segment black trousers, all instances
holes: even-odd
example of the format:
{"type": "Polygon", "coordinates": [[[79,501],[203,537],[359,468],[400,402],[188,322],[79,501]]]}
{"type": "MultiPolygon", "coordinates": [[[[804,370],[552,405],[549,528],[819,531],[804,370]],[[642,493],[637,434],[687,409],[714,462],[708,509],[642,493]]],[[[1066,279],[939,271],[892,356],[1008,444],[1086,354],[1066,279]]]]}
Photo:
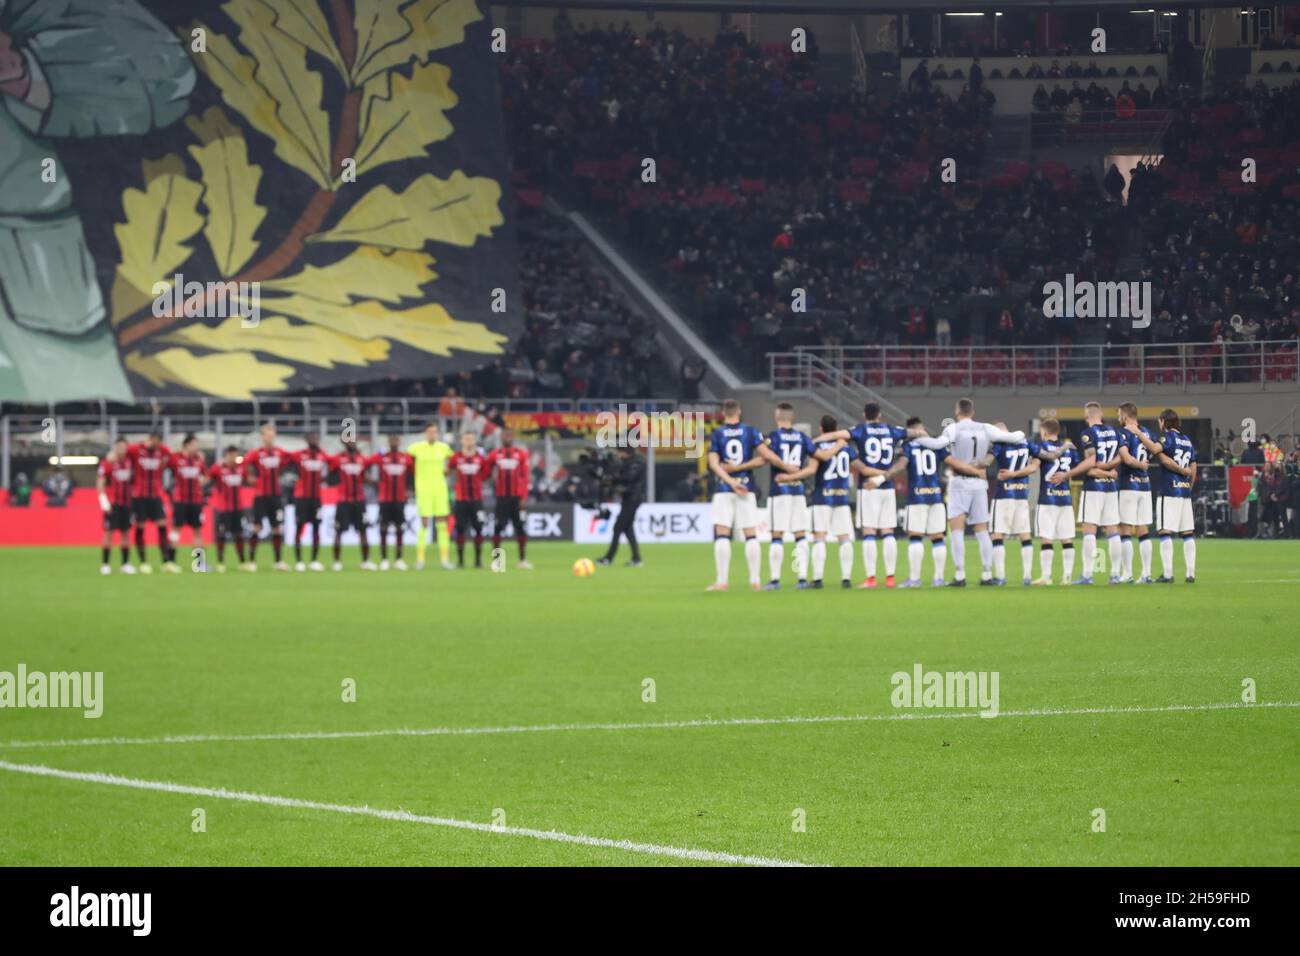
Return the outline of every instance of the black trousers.
{"type": "Polygon", "coordinates": [[[632,560],[640,560],[639,548],[635,533],[635,520],[636,512],[642,502],[639,497],[622,499],[621,508],[614,525],[610,545],[605,557],[612,561],[617,552],[621,535],[626,537],[632,553],[632,560]]]}

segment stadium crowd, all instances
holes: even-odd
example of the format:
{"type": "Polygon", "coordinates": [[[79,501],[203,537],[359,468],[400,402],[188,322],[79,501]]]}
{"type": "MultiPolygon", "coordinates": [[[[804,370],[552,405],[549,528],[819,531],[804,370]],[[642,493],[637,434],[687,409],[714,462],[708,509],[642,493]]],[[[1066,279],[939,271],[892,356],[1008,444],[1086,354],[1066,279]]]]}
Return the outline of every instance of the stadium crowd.
{"type": "Polygon", "coordinates": [[[1162,166],[1134,169],[1126,206],[1122,171],[1103,177],[1059,163],[985,163],[991,97],[965,89],[955,101],[921,81],[892,96],[856,94],[820,79],[817,56],[791,57],[784,48],[753,45],[729,29],[707,44],[658,28],[642,37],[625,27],[562,32],[554,44],[518,44],[503,67],[503,93],[519,176],[598,209],[631,251],[662,268],[710,339],[761,373],[763,354],[803,344],[1026,345],[1099,341],[1069,319],[1044,319],[1038,292],[1044,282],[1072,273],[1079,279],[1144,278],[1154,283],[1154,322],[1135,338],[1119,326],[1104,332],[1109,344],[1170,341],[1239,342],[1298,338],[1300,303],[1294,293],[1300,218],[1295,214],[1300,184],[1286,146],[1300,143],[1300,84],[1285,89],[1233,88],[1204,101],[1184,89],[1158,92],[1173,111],[1162,166]],[[1247,144],[1262,156],[1255,188],[1241,188],[1240,153],[1247,144]],[[957,183],[935,183],[939,161],[954,159],[957,183]],[[660,189],[641,180],[642,158],[655,158],[660,189]],[[794,289],[806,290],[806,312],[792,309],[794,289]]]}

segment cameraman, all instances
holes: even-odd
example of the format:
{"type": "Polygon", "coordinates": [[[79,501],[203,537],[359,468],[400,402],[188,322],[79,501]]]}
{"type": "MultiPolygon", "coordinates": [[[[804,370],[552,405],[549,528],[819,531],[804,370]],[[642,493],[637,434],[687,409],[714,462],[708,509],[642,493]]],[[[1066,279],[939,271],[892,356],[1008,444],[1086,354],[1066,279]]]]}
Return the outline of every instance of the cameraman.
{"type": "Polygon", "coordinates": [[[610,469],[609,480],[613,492],[617,494],[621,508],[614,525],[612,537],[607,553],[596,562],[606,567],[611,564],[618,549],[620,536],[626,536],[633,555],[627,566],[636,568],[642,565],[638,544],[635,534],[635,515],[644,499],[646,472],[645,461],[635,448],[625,447],[619,449],[610,469]]]}

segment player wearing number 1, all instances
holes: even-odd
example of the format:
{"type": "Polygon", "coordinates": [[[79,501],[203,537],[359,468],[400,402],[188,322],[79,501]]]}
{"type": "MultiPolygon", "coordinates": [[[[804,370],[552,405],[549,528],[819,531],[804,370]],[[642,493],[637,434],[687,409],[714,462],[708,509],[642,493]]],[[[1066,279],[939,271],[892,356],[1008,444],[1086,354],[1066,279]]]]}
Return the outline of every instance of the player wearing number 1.
{"type": "Polygon", "coordinates": [[[439,425],[435,422],[429,422],[424,429],[424,440],[409,445],[407,452],[415,461],[414,479],[417,508],[420,522],[420,528],[416,551],[416,570],[422,570],[430,525],[434,524],[441,565],[446,571],[454,568],[450,561],[450,536],[448,525],[450,510],[450,497],[446,478],[447,462],[453,453],[452,447],[439,439],[439,425]]]}

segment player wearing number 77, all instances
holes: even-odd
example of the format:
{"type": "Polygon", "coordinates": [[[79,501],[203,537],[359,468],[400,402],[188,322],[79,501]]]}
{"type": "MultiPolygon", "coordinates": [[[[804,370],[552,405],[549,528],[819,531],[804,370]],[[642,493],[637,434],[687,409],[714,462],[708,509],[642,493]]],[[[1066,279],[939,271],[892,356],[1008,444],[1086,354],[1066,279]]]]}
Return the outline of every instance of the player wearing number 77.
{"type": "Polygon", "coordinates": [[[738,400],[728,399],[722,403],[723,424],[711,433],[707,465],[713,476],[712,517],[714,526],[715,582],[706,591],[727,591],[731,553],[731,538],[734,525],[739,525],[745,538],[745,554],[751,590],[761,590],[760,573],[761,553],[756,534],[757,519],[756,488],[753,470],[767,463],[782,471],[796,471],[771,450],[761,432],[752,426],[741,422],[742,410],[738,400]]]}

